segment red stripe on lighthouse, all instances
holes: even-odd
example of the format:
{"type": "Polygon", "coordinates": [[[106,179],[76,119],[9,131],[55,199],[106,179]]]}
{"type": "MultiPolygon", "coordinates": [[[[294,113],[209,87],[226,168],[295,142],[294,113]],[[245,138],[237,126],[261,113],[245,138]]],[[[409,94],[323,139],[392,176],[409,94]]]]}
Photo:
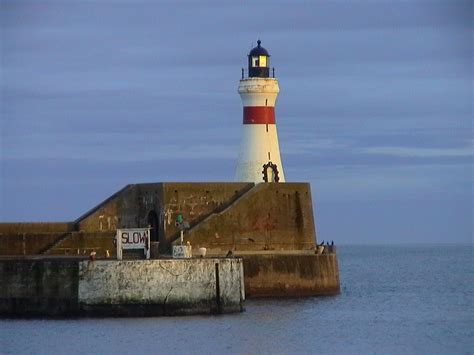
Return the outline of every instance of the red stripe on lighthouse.
{"type": "Polygon", "coordinates": [[[260,106],[251,106],[243,108],[243,124],[275,124],[275,112],[274,107],[260,106]]]}

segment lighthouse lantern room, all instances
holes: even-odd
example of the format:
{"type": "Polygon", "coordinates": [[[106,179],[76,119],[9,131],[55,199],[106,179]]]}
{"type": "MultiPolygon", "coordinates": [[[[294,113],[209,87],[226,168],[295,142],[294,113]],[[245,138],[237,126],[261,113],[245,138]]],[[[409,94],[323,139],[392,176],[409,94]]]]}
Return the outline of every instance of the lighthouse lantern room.
{"type": "Polygon", "coordinates": [[[261,47],[261,42],[259,39],[257,42],[257,47],[253,48],[250,52],[248,56],[248,77],[254,77],[269,78],[269,58],[270,56],[268,52],[265,48],[261,47]]]}
{"type": "Polygon", "coordinates": [[[246,79],[243,74],[238,89],[243,105],[243,132],[236,172],[235,181],[244,182],[286,182],[281,161],[275,115],[275,105],[279,90],[278,80],[274,76],[270,78],[270,56],[267,50],[261,46],[261,41],[257,40],[257,47],[253,48],[248,55],[248,75],[246,79]]]}

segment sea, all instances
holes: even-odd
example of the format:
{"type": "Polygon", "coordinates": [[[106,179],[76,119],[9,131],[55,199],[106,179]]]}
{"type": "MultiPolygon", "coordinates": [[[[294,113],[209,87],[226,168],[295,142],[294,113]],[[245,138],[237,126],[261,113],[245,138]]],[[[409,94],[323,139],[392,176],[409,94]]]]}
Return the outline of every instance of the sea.
{"type": "Polygon", "coordinates": [[[408,354],[474,354],[474,280],[473,245],[412,245],[380,246],[342,245],[338,249],[341,284],[341,295],[325,297],[247,300],[245,312],[237,314],[206,316],[137,318],[69,319],[54,320],[48,319],[0,319],[0,354],[408,354]]]}

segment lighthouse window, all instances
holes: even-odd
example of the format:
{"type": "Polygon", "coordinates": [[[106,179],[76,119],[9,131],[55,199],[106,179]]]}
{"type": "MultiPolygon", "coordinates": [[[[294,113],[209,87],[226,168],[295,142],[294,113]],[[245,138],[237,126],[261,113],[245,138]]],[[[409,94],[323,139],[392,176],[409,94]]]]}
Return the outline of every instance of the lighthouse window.
{"type": "Polygon", "coordinates": [[[259,67],[259,57],[255,56],[253,57],[252,58],[252,67],[259,67]]]}
{"type": "Polygon", "coordinates": [[[266,67],[267,65],[267,57],[265,56],[260,56],[259,59],[259,66],[262,67],[266,67]]]}

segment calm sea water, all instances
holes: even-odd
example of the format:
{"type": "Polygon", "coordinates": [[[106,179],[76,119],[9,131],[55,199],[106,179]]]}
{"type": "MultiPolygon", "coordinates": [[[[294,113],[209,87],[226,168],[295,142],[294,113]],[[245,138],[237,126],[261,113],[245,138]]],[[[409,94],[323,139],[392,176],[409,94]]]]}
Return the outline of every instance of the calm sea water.
{"type": "Polygon", "coordinates": [[[343,246],[338,249],[341,276],[342,294],[334,297],[276,300],[246,300],[246,312],[234,315],[158,318],[46,320],[0,320],[0,354],[54,354],[115,353],[235,353],[240,354],[263,353],[375,353],[474,354],[474,305],[473,246],[343,246]]]}

